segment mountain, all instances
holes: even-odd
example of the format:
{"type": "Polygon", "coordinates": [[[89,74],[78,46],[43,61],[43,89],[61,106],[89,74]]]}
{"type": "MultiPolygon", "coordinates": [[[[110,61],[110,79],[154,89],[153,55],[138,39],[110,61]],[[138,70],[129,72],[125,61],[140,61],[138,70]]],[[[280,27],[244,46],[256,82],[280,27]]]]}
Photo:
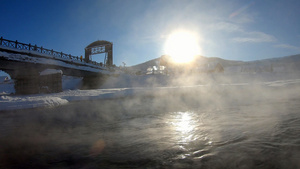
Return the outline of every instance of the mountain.
{"type": "MultiPolygon", "coordinates": [[[[254,72],[275,71],[282,72],[300,71],[300,54],[296,55],[274,58],[267,59],[252,61],[238,61],[222,59],[223,58],[211,57],[197,56],[195,60],[196,65],[215,65],[219,63],[220,64],[224,67],[225,71],[232,72],[254,72]]],[[[147,68],[155,66],[159,66],[160,61],[160,57],[140,64],[129,67],[127,69],[133,72],[137,72],[139,71],[144,72],[148,69],[147,68]]]]}
{"type": "Polygon", "coordinates": [[[294,55],[282,57],[266,59],[254,61],[244,62],[246,63],[242,66],[245,68],[245,67],[252,68],[252,70],[256,69],[256,72],[258,72],[257,69],[261,69],[260,70],[267,68],[265,67],[269,67],[271,68],[273,72],[291,72],[300,71],[300,54],[296,55],[294,55]]]}
{"type": "MultiPolygon", "coordinates": [[[[196,63],[202,64],[219,63],[223,66],[226,67],[230,66],[234,66],[244,64],[244,62],[242,61],[237,61],[227,60],[215,57],[211,57],[197,56],[195,60],[196,63]]],[[[160,58],[155,58],[157,59],[150,60],[146,62],[129,67],[129,69],[134,70],[145,70],[149,67],[155,66],[159,66],[160,60],[160,58]]]]}
{"type": "Polygon", "coordinates": [[[160,58],[155,58],[157,59],[153,59],[140,64],[135,65],[127,68],[131,69],[129,70],[135,70],[142,71],[147,70],[148,67],[159,66],[159,64],[160,58]]]}

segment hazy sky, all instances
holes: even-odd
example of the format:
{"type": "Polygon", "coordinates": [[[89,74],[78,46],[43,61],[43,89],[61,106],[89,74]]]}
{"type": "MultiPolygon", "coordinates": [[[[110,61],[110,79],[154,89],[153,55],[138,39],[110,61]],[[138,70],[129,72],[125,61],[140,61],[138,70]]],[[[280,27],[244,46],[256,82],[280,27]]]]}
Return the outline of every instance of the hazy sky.
{"type": "Polygon", "coordinates": [[[73,0],[0,0],[0,35],[4,38],[37,45],[78,56],[84,55],[84,48],[95,40],[105,40],[112,41],[114,45],[114,63],[118,66],[124,62],[128,65],[135,65],[159,57],[164,54],[164,44],[169,34],[178,29],[197,32],[202,55],[209,57],[218,57],[226,59],[244,61],[291,55],[300,53],[300,0],[197,0],[193,1],[187,0],[73,0]]]}

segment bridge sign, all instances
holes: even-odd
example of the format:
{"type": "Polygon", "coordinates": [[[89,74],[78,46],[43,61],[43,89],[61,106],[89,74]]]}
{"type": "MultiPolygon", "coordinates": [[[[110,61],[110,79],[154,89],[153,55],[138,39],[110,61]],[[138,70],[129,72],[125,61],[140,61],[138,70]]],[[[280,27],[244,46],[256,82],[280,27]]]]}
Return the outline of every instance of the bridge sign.
{"type": "Polygon", "coordinates": [[[89,62],[90,60],[90,55],[101,54],[101,53],[105,53],[104,64],[104,66],[112,66],[113,62],[112,53],[112,46],[113,46],[112,42],[102,40],[102,41],[99,40],[92,43],[85,48],[85,62],[89,62]]]}
{"type": "Polygon", "coordinates": [[[105,53],[106,51],[105,50],[105,46],[96,46],[98,47],[93,47],[91,50],[91,54],[96,54],[105,53]]]}

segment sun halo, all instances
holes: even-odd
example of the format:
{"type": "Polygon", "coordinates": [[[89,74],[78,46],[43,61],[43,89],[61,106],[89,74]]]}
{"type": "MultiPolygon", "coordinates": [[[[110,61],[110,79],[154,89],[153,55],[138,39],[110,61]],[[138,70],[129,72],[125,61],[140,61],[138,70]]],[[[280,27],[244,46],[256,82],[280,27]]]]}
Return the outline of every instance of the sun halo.
{"type": "Polygon", "coordinates": [[[171,34],[168,37],[166,41],[164,49],[165,49],[165,53],[170,56],[173,62],[178,63],[186,63],[191,62],[194,58],[195,56],[200,54],[200,49],[198,41],[198,37],[196,33],[191,32],[187,31],[176,31],[171,34]]]}

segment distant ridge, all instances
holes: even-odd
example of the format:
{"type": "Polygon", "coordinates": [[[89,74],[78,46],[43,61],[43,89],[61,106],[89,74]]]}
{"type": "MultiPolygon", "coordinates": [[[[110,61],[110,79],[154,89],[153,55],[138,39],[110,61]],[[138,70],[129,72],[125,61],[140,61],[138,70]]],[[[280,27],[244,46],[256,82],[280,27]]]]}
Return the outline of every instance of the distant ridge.
{"type": "MultiPolygon", "coordinates": [[[[225,67],[230,66],[235,66],[244,64],[244,62],[242,61],[238,61],[226,60],[221,58],[215,57],[211,57],[197,56],[195,60],[195,62],[199,63],[200,64],[218,63],[225,67]]],[[[143,71],[147,69],[149,67],[155,66],[159,66],[159,64],[160,58],[155,58],[157,59],[153,59],[140,64],[139,64],[129,67],[128,68],[132,70],[137,70],[143,71]]]]}
{"type": "Polygon", "coordinates": [[[300,62],[300,54],[295,54],[297,55],[291,55],[282,57],[272,58],[265,59],[252,61],[248,61],[248,63],[257,62],[284,62],[288,63],[295,62],[300,62]]]}
{"type": "MultiPolygon", "coordinates": [[[[252,61],[244,61],[228,60],[216,57],[211,57],[197,56],[195,60],[198,64],[205,64],[220,63],[224,68],[228,67],[241,66],[239,67],[248,66],[266,65],[279,66],[283,66],[293,70],[300,71],[300,54],[296,54],[298,55],[293,55],[281,57],[265,59],[252,61]]],[[[155,66],[159,66],[159,62],[160,58],[156,58],[145,62],[143,63],[128,67],[129,70],[138,71],[145,71],[149,67],[155,66]]]]}

